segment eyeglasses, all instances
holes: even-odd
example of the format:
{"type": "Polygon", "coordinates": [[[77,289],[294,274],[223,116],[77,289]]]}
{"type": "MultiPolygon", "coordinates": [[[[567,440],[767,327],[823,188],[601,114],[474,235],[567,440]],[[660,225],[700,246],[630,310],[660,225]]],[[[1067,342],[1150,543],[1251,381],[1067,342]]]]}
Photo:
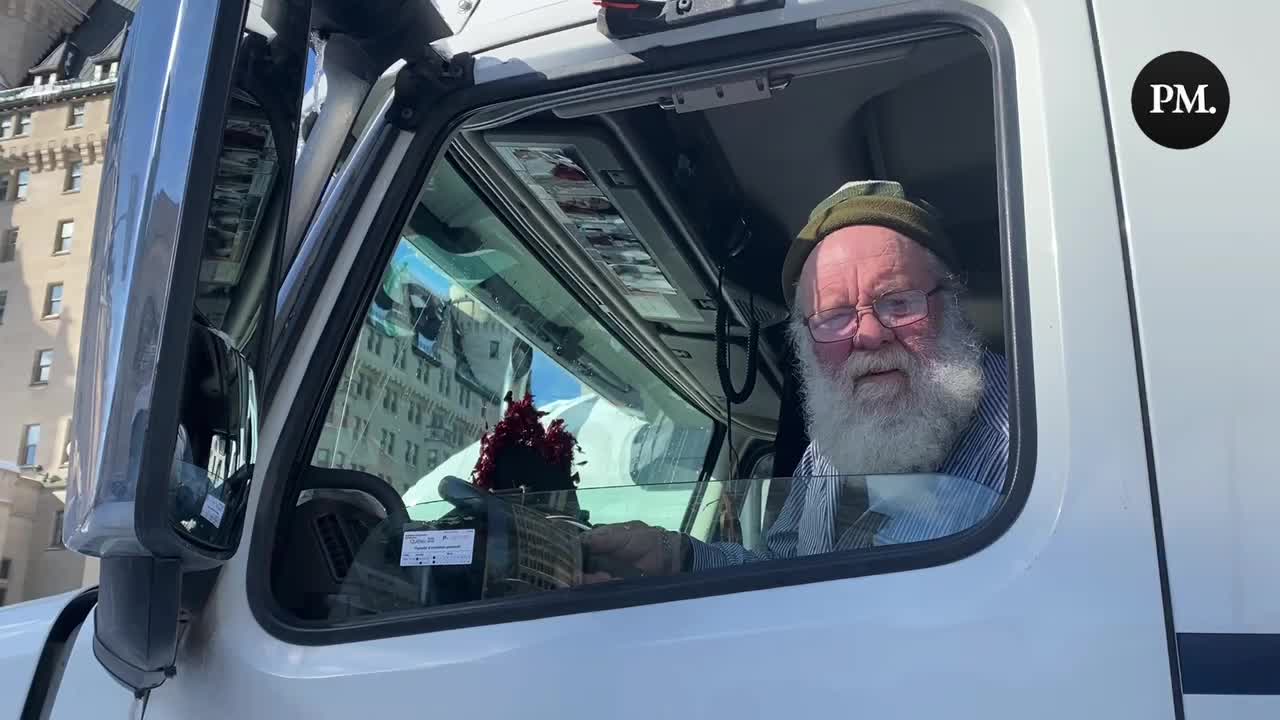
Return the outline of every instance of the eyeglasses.
{"type": "MultiPolygon", "coordinates": [[[[939,286],[930,291],[911,290],[891,292],[881,296],[873,302],[870,309],[885,328],[892,329],[906,326],[923,320],[929,313],[928,298],[940,290],[943,286],[939,286]]],[[[856,306],[844,306],[824,310],[809,316],[806,321],[811,335],[815,342],[824,343],[838,342],[854,337],[861,313],[856,306]]]]}

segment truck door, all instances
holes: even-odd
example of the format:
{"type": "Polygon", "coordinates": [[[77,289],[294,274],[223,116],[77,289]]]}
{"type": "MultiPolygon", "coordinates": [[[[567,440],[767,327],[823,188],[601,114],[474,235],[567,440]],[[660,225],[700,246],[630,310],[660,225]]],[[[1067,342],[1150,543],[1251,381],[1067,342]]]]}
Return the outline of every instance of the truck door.
{"type": "Polygon", "coordinates": [[[1277,602],[1276,513],[1280,508],[1280,493],[1271,479],[1278,459],[1272,431],[1278,392],[1273,372],[1280,350],[1275,333],[1255,331],[1265,320],[1273,283],[1268,276],[1280,257],[1267,224],[1267,162],[1280,148],[1261,120],[1277,108],[1277,99],[1255,72],[1247,50],[1269,41],[1263,28],[1277,17],[1274,8],[1259,5],[1234,14],[1229,28],[1200,6],[1180,2],[1161,7],[1159,33],[1140,30],[1147,21],[1122,6],[1098,7],[1097,22],[1119,182],[1116,188],[1125,215],[1125,243],[1132,262],[1135,323],[1138,332],[1150,438],[1171,610],[1186,717],[1272,717],[1280,708],[1280,606],[1277,602]],[[1173,125],[1151,124],[1156,84],[1202,96],[1178,113],[1166,102],[1173,125]],[[1228,218],[1212,210],[1221,203],[1240,209],[1228,218]],[[1197,341],[1203,331],[1211,332],[1218,342],[1197,341]],[[1196,178],[1223,178],[1207,187],[1196,178]],[[1195,51],[1167,58],[1174,51],[1195,51]]]}
{"type": "MultiPolygon", "coordinates": [[[[442,717],[747,716],[852,713],[874,716],[1093,717],[1174,718],[1181,699],[1171,664],[1124,252],[1090,8],[1078,3],[820,1],[764,10],[622,39],[605,37],[590,23],[598,9],[541,8],[507,18],[486,0],[459,35],[438,44],[454,62],[408,68],[384,114],[365,134],[314,222],[336,242],[299,298],[299,325],[264,424],[243,548],[229,561],[179,649],[178,672],[151,695],[147,717],[438,715],[442,717]],[[769,417],[724,405],[705,329],[714,328],[715,264],[699,269],[694,243],[662,245],[685,232],[673,220],[727,178],[794,225],[842,181],[909,174],[951,204],[952,229],[974,257],[989,251],[989,274],[968,277],[970,288],[986,288],[984,383],[1006,393],[982,408],[1007,419],[1007,470],[984,485],[938,472],[853,480],[884,518],[868,548],[798,553],[683,572],[617,572],[614,582],[583,583],[565,527],[634,521],[679,531],[728,557],[763,556],[751,518],[734,505],[737,443],[770,436],[769,417]],[[543,424],[561,419],[577,440],[574,499],[476,496],[446,477],[468,478],[494,437],[479,441],[527,387],[538,394],[543,424]],[[651,141],[671,131],[696,147],[725,148],[721,176],[672,152],[667,174],[651,141]],[[931,511],[944,530],[894,536],[890,524],[931,511]],[[983,96],[964,96],[948,69],[979,67],[983,96]],[[839,117],[826,110],[857,94],[868,112],[839,117]],[[989,141],[989,159],[970,157],[965,128],[989,141]],[[453,82],[473,85],[427,104],[414,101],[453,82]],[[559,508],[560,525],[529,518],[529,506],[559,508]],[[687,188],[664,205],[664,182],[687,188]],[[802,167],[790,150],[811,142],[802,167]],[[841,73],[850,86],[820,85],[841,73]]],[[[53,718],[82,716],[94,699],[60,693],[53,718]]],[[[78,679],[101,673],[74,658],[62,687],[78,679]]],[[[767,323],[785,333],[786,309],[767,323]]],[[[544,467],[530,454],[521,470],[544,467]]]]}

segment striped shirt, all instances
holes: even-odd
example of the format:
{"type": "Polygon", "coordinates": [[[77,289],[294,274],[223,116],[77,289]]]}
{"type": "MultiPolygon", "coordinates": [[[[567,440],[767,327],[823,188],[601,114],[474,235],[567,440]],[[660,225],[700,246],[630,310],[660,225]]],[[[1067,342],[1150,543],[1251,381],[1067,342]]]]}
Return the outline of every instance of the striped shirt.
{"type": "Polygon", "coordinates": [[[1006,481],[1009,445],[1007,365],[1003,356],[986,351],[983,357],[985,391],[969,424],[936,473],[876,476],[866,479],[866,518],[874,518],[867,533],[837,533],[837,515],[845,488],[863,483],[862,477],[842,475],[812,442],[797,465],[783,508],[765,536],[765,546],[752,551],[733,543],[703,543],[693,539],[693,571],[757,561],[825,553],[865,545],[867,536],[873,546],[931,540],[962,531],[982,521],[998,503],[1006,481]]]}

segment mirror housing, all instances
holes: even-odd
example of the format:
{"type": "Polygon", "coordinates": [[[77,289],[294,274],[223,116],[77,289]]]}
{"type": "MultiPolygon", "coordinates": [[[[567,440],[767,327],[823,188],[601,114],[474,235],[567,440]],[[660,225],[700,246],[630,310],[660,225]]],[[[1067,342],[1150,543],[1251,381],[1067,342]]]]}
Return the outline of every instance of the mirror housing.
{"type": "Polygon", "coordinates": [[[78,372],[64,539],[68,548],[94,557],[143,556],[178,558],[189,564],[207,567],[229,555],[195,546],[173,531],[168,520],[168,488],[176,444],[180,397],[170,389],[182,387],[194,315],[194,299],[213,188],[213,170],[200,166],[205,147],[219,147],[244,15],[244,0],[185,1],[143,5],[135,15],[130,35],[146,41],[126,43],[114,103],[94,237],[78,372]]]}
{"type": "Polygon", "coordinates": [[[64,538],[67,548],[101,559],[99,597],[95,618],[95,654],[112,676],[139,695],[159,685],[174,671],[180,623],[204,598],[218,567],[236,551],[242,532],[257,443],[258,395],[253,363],[265,363],[287,216],[307,48],[310,0],[268,0],[269,14],[251,8],[249,0],[175,0],[141,5],[135,13],[118,74],[95,227],[77,377],[64,538]]]}

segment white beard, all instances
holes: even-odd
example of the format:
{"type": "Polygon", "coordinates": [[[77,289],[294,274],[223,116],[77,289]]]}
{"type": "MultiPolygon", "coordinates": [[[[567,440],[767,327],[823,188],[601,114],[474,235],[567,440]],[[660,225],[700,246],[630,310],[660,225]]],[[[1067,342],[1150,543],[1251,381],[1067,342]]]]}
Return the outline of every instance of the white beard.
{"type": "Polygon", "coordinates": [[[947,299],[936,340],[924,358],[896,344],[874,351],[854,351],[837,373],[829,372],[819,364],[804,320],[792,320],[790,331],[800,368],[805,398],[805,415],[810,439],[816,442],[823,455],[843,474],[934,472],[945,461],[976,409],[985,388],[981,347],[973,330],[954,298],[947,299]],[[892,369],[902,370],[906,383],[857,382],[853,380],[869,372],[880,372],[892,369]]]}

